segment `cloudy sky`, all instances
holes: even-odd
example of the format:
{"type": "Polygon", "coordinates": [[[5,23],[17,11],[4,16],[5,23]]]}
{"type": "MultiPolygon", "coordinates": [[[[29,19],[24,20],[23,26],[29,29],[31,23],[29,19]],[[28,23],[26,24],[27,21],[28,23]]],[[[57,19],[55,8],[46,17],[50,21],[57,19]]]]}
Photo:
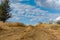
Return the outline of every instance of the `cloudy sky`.
{"type": "Polygon", "coordinates": [[[40,22],[47,22],[51,19],[55,20],[56,18],[60,16],[60,0],[10,0],[10,6],[12,10],[11,12],[13,16],[13,17],[8,20],[8,21],[13,22],[21,22],[27,24],[36,24],[40,22]]]}

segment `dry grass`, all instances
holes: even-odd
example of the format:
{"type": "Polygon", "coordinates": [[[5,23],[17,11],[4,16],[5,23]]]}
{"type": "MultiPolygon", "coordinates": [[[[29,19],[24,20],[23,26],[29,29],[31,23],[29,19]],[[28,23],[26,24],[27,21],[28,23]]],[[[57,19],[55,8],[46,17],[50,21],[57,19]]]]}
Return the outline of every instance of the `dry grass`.
{"type": "Polygon", "coordinates": [[[0,30],[13,30],[18,29],[22,27],[26,27],[26,25],[22,23],[16,22],[15,23],[7,22],[4,23],[0,21],[0,30]]]}
{"type": "Polygon", "coordinates": [[[25,27],[26,25],[22,23],[17,22],[13,23],[8,22],[2,23],[4,22],[0,22],[0,26],[4,26],[15,27],[19,27],[20,26],[25,27]]]}
{"type": "Polygon", "coordinates": [[[16,23],[4,22],[6,23],[0,22],[0,40],[60,40],[60,25],[58,24],[48,24],[44,23],[35,25],[37,26],[29,25],[28,26],[22,23],[18,23],[17,21],[16,23]]]}

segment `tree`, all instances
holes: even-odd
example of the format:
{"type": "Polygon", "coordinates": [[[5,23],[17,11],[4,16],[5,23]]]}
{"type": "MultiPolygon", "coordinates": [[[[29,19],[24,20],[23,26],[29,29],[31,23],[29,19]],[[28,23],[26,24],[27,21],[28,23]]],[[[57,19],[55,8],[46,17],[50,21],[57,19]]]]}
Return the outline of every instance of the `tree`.
{"type": "Polygon", "coordinates": [[[10,10],[11,12],[9,4],[9,0],[3,0],[5,1],[1,3],[0,8],[0,21],[6,22],[5,21],[10,18],[11,18],[10,10]]]}
{"type": "Polygon", "coordinates": [[[53,24],[54,22],[51,18],[49,21],[49,24],[53,24]]]}
{"type": "Polygon", "coordinates": [[[60,24],[60,20],[59,20],[55,23],[60,24]]]}

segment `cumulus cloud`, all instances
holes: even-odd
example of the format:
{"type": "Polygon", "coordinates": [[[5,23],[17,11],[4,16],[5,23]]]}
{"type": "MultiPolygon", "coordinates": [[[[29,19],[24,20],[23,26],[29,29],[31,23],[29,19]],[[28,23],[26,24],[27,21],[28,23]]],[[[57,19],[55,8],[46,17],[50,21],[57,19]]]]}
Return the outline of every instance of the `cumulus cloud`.
{"type": "Polygon", "coordinates": [[[30,22],[41,21],[45,21],[50,19],[51,17],[52,19],[57,17],[58,16],[60,15],[58,14],[54,14],[50,13],[47,11],[42,10],[39,8],[35,8],[37,7],[25,4],[17,3],[13,3],[10,5],[13,10],[12,11],[12,12],[15,17],[19,17],[15,19],[18,19],[19,20],[22,19],[27,18],[25,19],[31,18],[30,21],[30,22]],[[52,16],[53,16],[53,17],[52,18],[52,16]],[[21,18],[21,17],[22,17],[23,18],[21,18]],[[20,19],[19,19],[19,18],[20,18],[20,19]]]}
{"type": "MultiPolygon", "coordinates": [[[[11,3],[10,6],[12,10],[11,12],[13,17],[8,20],[12,21],[16,21],[15,22],[19,20],[24,20],[24,22],[26,18],[27,21],[27,23],[29,18],[29,22],[32,22],[30,23],[34,22],[38,22],[42,21],[43,22],[50,19],[55,19],[56,18],[57,19],[55,20],[60,19],[60,17],[57,16],[59,16],[60,16],[60,14],[57,13],[53,14],[55,13],[50,13],[47,11],[42,10],[39,8],[35,8],[37,7],[29,5],[25,4],[22,4],[19,2],[24,1],[25,0],[9,0],[11,1],[9,2],[11,3]],[[57,17],[59,18],[57,18],[55,17],[57,17]],[[53,17],[52,18],[52,16],[53,16],[53,17]]],[[[39,6],[46,7],[47,8],[60,9],[60,0],[35,0],[36,4],[39,6]]],[[[31,0],[26,0],[25,1],[29,1],[31,0]]],[[[1,0],[0,1],[1,3],[1,0]]]]}
{"type": "Polygon", "coordinates": [[[39,6],[45,7],[48,8],[56,9],[60,9],[60,0],[35,0],[35,3],[39,6]]]}
{"type": "MultiPolygon", "coordinates": [[[[56,17],[60,16],[60,14],[56,13],[57,14],[51,13],[50,13],[47,11],[41,10],[40,8],[36,8],[36,6],[32,6],[27,4],[23,4],[19,2],[15,2],[17,3],[11,3],[10,6],[12,10],[11,12],[13,16],[13,17],[8,20],[12,21],[16,21],[14,22],[21,20],[19,21],[23,20],[25,22],[27,19],[27,22],[32,23],[33,22],[34,23],[47,21],[47,20],[56,18],[56,17]],[[53,17],[52,18],[52,16],[53,16],[53,17]]],[[[41,6],[43,6],[42,4],[41,6]]],[[[42,0],[42,1],[43,1],[44,0],[42,0]]],[[[49,2],[50,2],[50,1],[49,0],[49,2]]]]}
{"type": "Polygon", "coordinates": [[[56,18],[56,21],[60,20],[60,16],[56,18]]]}
{"type": "Polygon", "coordinates": [[[34,16],[32,17],[36,16],[40,16],[41,14],[41,16],[46,14],[48,12],[46,11],[40,10],[40,9],[33,6],[28,5],[24,4],[17,3],[15,4],[11,4],[10,6],[15,9],[12,10],[16,12],[14,13],[18,12],[16,13],[20,15],[18,16],[27,16],[29,17],[34,16]],[[25,7],[24,8],[24,6],[25,6],[25,7]]]}

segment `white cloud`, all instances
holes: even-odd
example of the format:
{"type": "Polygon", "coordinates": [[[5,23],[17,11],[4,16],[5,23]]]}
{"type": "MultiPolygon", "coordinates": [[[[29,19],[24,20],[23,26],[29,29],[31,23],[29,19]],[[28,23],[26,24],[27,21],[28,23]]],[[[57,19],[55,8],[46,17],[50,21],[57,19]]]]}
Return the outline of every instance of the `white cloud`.
{"type": "Polygon", "coordinates": [[[60,20],[60,16],[56,18],[56,21],[60,20]]]}
{"type": "Polygon", "coordinates": [[[59,9],[60,11],[60,0],[35,0],[36,4],[39,6],[45,7],[48,8],[59,9]]]}
{"type": "Polygon", "coordinates": [[[19,16],[24,16],[22,15],[30,17],[36,15],[36,16],[40,15],[44,15],[48,12],[46,11],[40,10],[40,9],[35,7],[35,6],[26,5],[26,4],[17,3],[15,4],[11,4],[10,6],[15,9],[12,11],[18,11],[17,14],[21,15],[19,16]]]}
{"type": "Polygon", "coordinates": [[[15,3],[17,3],[23,1],[31,1],[29,0],[10,0],[10,2],[15,3]]]}
{"type": "Polygon", "coordinates": [[[34,7],[36,6],[27,5],[27,4],[15,3],[11,3],[11,5],[10,5],[13,10],[12,11],[12,12],[14,16],[13,18],[19,20],[22,19],[27,18],[27,19],[30,18],[32,18],[28,21],[32,22],[39,21],[45,21],[50,19],[51,17],[52,19],[57,17],[58,16],[60,15],[58,14],[48,13],[50,12],[42,10],[39,8],[34,7]],[[53,17],[52,18],[52,16],[53,16],[53,17]],[[14,18],[14,17],[15,17],[16,18],[14,18]],[[17,17],[18,17],[18,18],[17,19],[17,17]],[[22,17],[24,18],[21,18],[22,17]],[[19,19],[19,18],[20,18],[20,19],[19,19]]]}

